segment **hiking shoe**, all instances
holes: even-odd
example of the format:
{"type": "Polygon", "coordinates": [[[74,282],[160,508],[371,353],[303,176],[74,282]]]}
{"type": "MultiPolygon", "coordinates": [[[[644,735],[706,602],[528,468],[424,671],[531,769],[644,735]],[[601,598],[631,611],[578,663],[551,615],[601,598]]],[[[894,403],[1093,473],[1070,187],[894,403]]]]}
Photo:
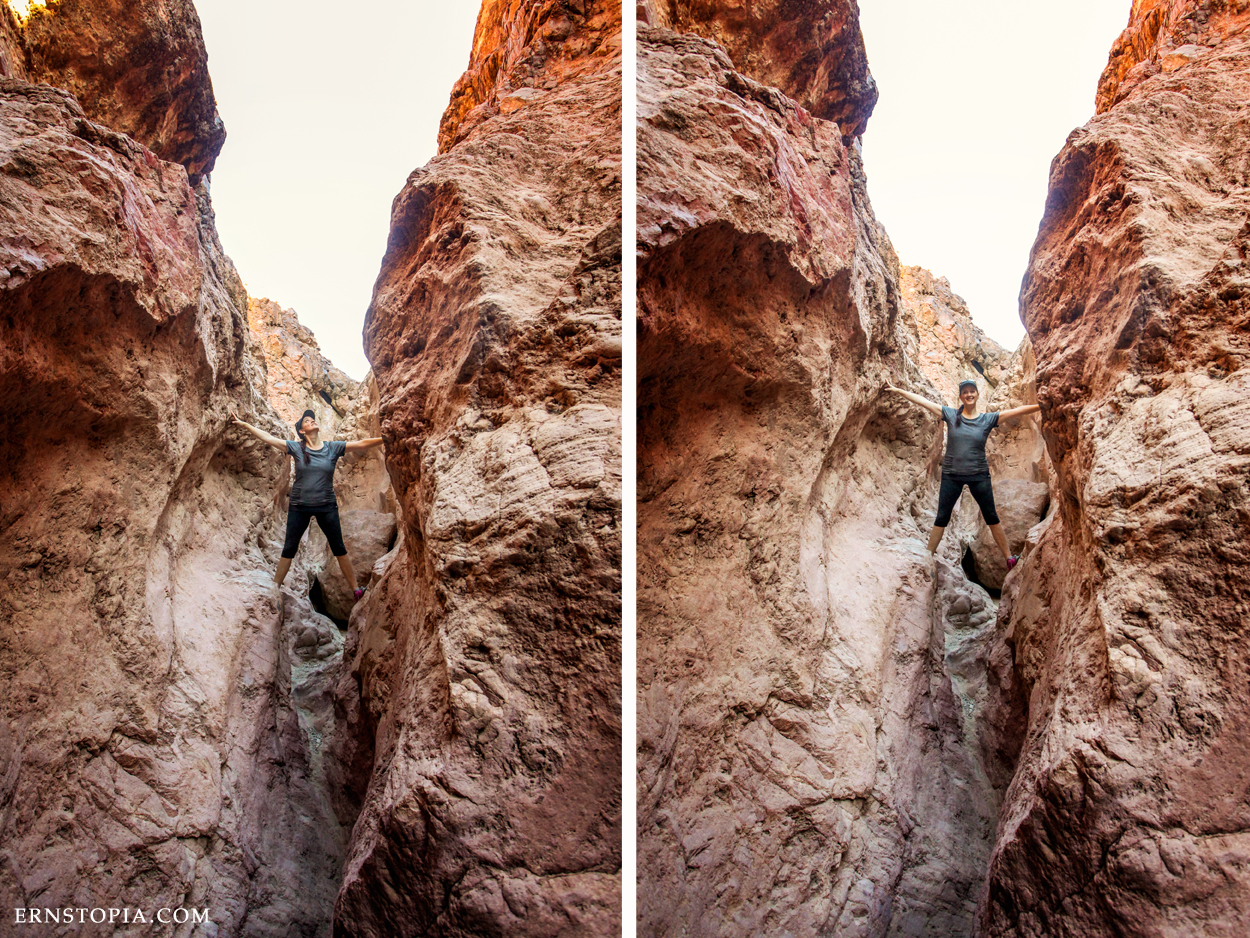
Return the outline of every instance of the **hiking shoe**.
{"type": "Polygon", "coordinates": [[[363,595],[366,589],[363,588],[359,587],[354,590],[354,600],[358,601],[363,595]]]}
{"type": "Polygon", "coordinates": [[[1018,563],[1020,558],[1014,555],[1009,557],[1008,556],[1006,563],[1008,571],[1012,570],[1018,563]]]}

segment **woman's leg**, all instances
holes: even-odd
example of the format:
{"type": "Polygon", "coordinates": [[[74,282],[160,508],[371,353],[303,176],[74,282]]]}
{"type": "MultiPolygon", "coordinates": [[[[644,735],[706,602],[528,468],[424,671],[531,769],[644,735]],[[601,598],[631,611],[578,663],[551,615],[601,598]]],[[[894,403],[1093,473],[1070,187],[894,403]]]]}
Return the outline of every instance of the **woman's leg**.
{"type": "Polygon", "coordinates": [[[357,584],[354,569],[348,557],[342,535],[338,509],[336,507],[317,512],[317,518],[318,524],[326,538],[343,574],[349,585],[349,589],[356,590],[357,584]]]}
{"type": "Polygon", "coordinates": [[[1009,547],[997,514],[993,496],[992,483],[988,478],[967,484],[982,513],[983,518],[1004,558],[1011,557],[1009,547]]]}
{"type": "Polygon", "coordinates": [[[346,553],[336,558],[339,564],[341,570],[351,589],[355,589],[357,584],[354,569],[346,553]]]}
{"type": "Polygon", "coordinates": [[[937,512],[931,532],[928,545],[929,553],[935,553],[938,545],[950,520],[953,509],[963,489],[964,484],[953,480],[944,473],[941,482],[937,512]]]}
{"type": "Polygon", "coordinates": [[[1002,530],[1001,524],[987,525],[997,545],[1005,558],[1010,558],[1009,546],[1002,530]]]}
{"type": "Polygon", "coordinates": [[[279,586],[284,581],[303,535],[312,516],[311,512],[291,506],[288,511],[286,534],[280,561],[275,576],[274,580],[279,586]]]}

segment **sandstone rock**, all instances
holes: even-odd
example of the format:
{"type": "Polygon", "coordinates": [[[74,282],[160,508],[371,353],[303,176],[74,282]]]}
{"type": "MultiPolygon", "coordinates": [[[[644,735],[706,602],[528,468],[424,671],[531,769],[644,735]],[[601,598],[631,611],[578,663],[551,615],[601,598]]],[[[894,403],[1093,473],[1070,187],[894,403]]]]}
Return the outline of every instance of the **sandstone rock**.
{"type": "Polygon", "coordinates": [[[664,27],[714,40],[728,55],[737,71],[765,85],[774,86],[814,116],[838,124],[844,137],[862,135],[879,93],[868,69],[867,57],[858,20],[858,8],[854,0],[767,0],[750,3],[720,3],[713,0],[642,0],[639,18],[649,26],[664,27]]]}
{"type": "Polygon", "coordinates": [[[341,935],[599,935],[620,929],[620,511],[620,8],[615,4],[588,2],[486,5],[479,21],[472,62],[444,118],[440,156],[412,175],[394,203],[390,241],[365,324],[366,349],[375,370],[387,463],[402,510],[402,543],[352,615],[346,648],[352,673],[339,682],[342,731],[334,750],[363,806],[354,830],[335,914],[341,935]]]}
{"type": "Polygon", "coordinates": [[[976,380],[982,393],[982,408],[992,392],[1001,384],[1010,366],[1012,356],[975,325],[965,301],[954,293],[946,277],[936,277],[924,268],[904,266],[900,270],[900,300],[903,307],[916,321],[920,347],[910,352],[924,375],[942,392],[942,401],[956,406],[958,384],[964,380],[976,380]]]}
{"type": "Polygon", "coordinates": [[[453,88],[449,104],[441,120],[438,139],[440,153],[445,153],[475,129],[495,116],[511,114],[545,98],[557,87],[594,79],[595,75],[613,67],[621,52],[621,7],[603,0],[486,0],[479,11],[469,66],[453,88]]]}
{"type": "MultiPolygon", "coordinates": [[[[209,907],[219,935],[326,934],[350,818],[327,796],[321,740],[334,711],[325,671],[336,666],[333,634],[303,663],[293,646],[310,625],[304,601],[281,596],[271,582],[283,522],[275,501],[286,472],[282,457],[226,426],[230,405],[254,423],[276,429],[279,419],[263,398],[264,364],[250,357],[245,290],[216,237],[206,188],[132,139],[87,118],[71,95],[50,85],[0,79],[0,381],[8,420],[0,445],[0,691],[0,899],[7,907],[209,907]]],[[[289,582],[307,585],[302,565],[289,582]]],[[[81,10],[67,0],[52,12],[81,10]]]]}
{"type": "Polygon", "coordinates": [[[1010,777],[998,744],[1009,723],[980,730],[1011,657],[992,659],[996,604],[958,567],[958,538],[935,561],[924,547],[936,500],[936,480],[926,471],[936,453],[938,423],[925,412],[880,392],[886,379],[941,396],[907,350],[920,347],[917,322],[900,301],[898,260],[872,214],[856,149],[843,143],[840,129],[741,72],[720,47],[695,35],[644,27],[639,30],[638,224],[639,256],[638,803],[639,933],[721,936],[776,934],[969,934],[996,825],[997,786],[1010,777]]]}
{"type": "Polygon", "coordinates": [[[296,312],[266,298],[248,297],[248,320],[250,329],[259,340],[267,370],[266,396],[282,418],[293,427],[306,409],[314,409],[325,439],[336,438],[335,429],[365,390],[363,383],[355,381],[332,364],[322,353],[313,333],[299,322],[296,312]]]}
{"type": "Polygon", "coordinates": [[[136,140],[165,160],[183,165],[194,180],[210,171],[225,139],[225,129],[216,110],[199,21],[191,0],[58,0],[54,4],[33,6],[29,20],[15,29],[23,57],[12,57],[10,77],[45,83],[70,91],[91,119],[136,140]]]}
{"type": "Polygon", "coordinates": [[[20,25],[12,9],[8,4],[0,5],[0,78],[25,78],[25,58],[20,39],[20,25]]]}
{"type": "Polygon", "coordinates": [[[319,594],[329,616],[344,621],[348,619],[355,601],[351,591],[357,586],[367,586],[370,581],[370,572],[377,561],[391,549],[395,542],[396,530],[395,515],[361,509],[340,511],[340,518],[345,546],[357,575],[357,584],[346,583],[324,536],[317,538],[320,571],[317,575],[319,594]]]}
{"type": "Polygon", "coordinates": [[[1138,3],[1100,89],[1100,115],[1073,134],[1051,167],[1050,194],[1021,297],[1036,351],[1038,395],[1056,478],[1057,507],[1022,575],[1008,579],[1003,615],[1015,660],[1014,687],[1003,685],[1001,711],[1027,721],[1028,731],[1000,824],[981,929],[986,935],[1236,934],[1250,918],[1250,884],[1245,871],[1247,808],[1245,724],[1249,716],[1240,636],[1250,618],[1246,470],[1250,462],[1250,351],[1247,312],[1250,192],[1245,186],[1244,104],[1250,91],[1250,5],[1179,3],[1138,3]]]}
{"type": "MultiPolygon", "coordinates": [[[[987,442],[987,458],[993,479],[1015,479],[1053,486],[1051,466],[1041,429],[1040,415],[1032,414],[996,428],[987,442]]],[[[998,385],[988,396],[985,409],[1000,411],[1037,403],[1036,378],[1036,358],[1031,341],[1027,335],[1007,363],[998,385]]]]}

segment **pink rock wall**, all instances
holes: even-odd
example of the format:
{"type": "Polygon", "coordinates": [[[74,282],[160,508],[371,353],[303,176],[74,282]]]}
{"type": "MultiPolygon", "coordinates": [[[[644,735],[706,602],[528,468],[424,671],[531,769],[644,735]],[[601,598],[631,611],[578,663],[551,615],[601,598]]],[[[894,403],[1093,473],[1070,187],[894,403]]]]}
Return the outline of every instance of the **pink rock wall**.
{"type": "MultiPolygon", "coordinates": [[[[341,771],[320,745],[334,719],[330,673],[343,639],[295,593],[278,591],[270,581],[282,538],[281,497],[289,461],[228,426],[227,408],[282,434],[280,419],[265,399],[265,362],[250,353],[246,292],[216,237],[207,189],[191,185],[186,169],[87,115],[70,93],[49,85],[4,78],[0,82],[0,379],[8,423],[0,448],[0,771],[0,898],[6,908],[60,908],[207,908],[217,935],[327,934],[353,805],[333,797],[325,776],[341,771]]],[[[108,21],[109,11],[66,2],[38,26],[43,31],[108,21]]],[[[171,25],[173,37],[198,36],[198,25],[182,20],[171,25]]],[[[309,572],[301,561],[288,584],[306,592],[309,572]]],[[[186,100],[157,97],[151,107],[177,113],[186,100]]],[[[146,40],[155,55],[168,35],[158,30],[146,40]]],[[[108,925],[87,925],[81,935],[114,934],[108,925]]],[[[139,16],[126,29],[153,25],[139,16]]],[[[144,933],[174,934],[168,925],[144,933]]]]}
{"type": "Polygon", "coordinates": [[[869,70],[856,4],[823,0],[763,0],[759,2],[717,2],[713,0],[643,0],[639,5],[640,19],[649,26],[669,28],[714,40],[729,55],[738,71],[761,83],[778,89],[817,118],[837,123],[846,138],[862,135],[877,99],[877,89],[869,70]]]}
{"type": "Polygon", "coordinates": [[[975,325],[965,301],[953,291],[946,277],[938,277],[921,267],[903,266],[900,270],[901,305],[915,322],[919,341],[918,348],[907,350],[922,372],[941,393],[943,402],[955,402],[959,381],[976,380],[983,396],[982,406],[1007,375],[1012,356],[975,325]]]}
{"type": "Polygon", "coordinates": [[[162,159],[184,165],[194,181],[211,170],[225,139],[225,129],[216,109],[198,15],[191,0],[58,0],[44,7],[34,7],[29,20],[17,32],[22,55],[10,76],[53,85],[73,94],[89,118],[137,140],[162,159]]]}
{"type": "MultiPolygon", "coordinates": [[[[944,399],[919,366],[920,326],[901,298],[899,264],[868,203],[855,141],[842,142],[843,129],[745,73],[734,53],[689,32],[643,27],[639,40],[639,374],[638,691],[639,933],[647,935],[968,934],[973,925],[1010,758],[996,752],[985,716],[993,685],[1010,674],[1010,655],[990,659],[996,604],[965,577],[958,558],[976,531],[963,511],[936,561],[924,549],[936,499],[936,420],[880,390],[886,379],[944,399]]],[[[842,24],[854,5],[829,3],[815,11],[842,24]]]]}
{"type": "Polygon", "coordinates": [[[1036,350],[1038,395],[1058,494],[1058,511],[1045,528],[1023,573],[1004,593],[1003,619],[1015,664],[1002,709],[1018,706],[1029,728],[1000,824],[980,931],[987,935],[1153,936],[1239,934],[1250,919],[1250,829],[1245,728],[1250,711],[1243,638],[1250,616],[1246,567],[1250,422],[1247,309],[1250,199],[1244,105],[1250,90],[1250,5],[1243,3],[1139,2],[1104,74],[1097,118],[1073,133],[1052,165],[1049,196],[1021,298],[1036,350]]]}
{"type": "Polygon", "coordinates": [[[338,933],[354,935],[603,935],[620,929],[620,578],[621,574],[620,7],[612,2],[485,3],[480,14],[472,58],[444,119],[441,155],[412,174],[393,205],[390,239],[366,322],[365,346],[375,370],[387,464],[403,514],[400,545],[377,565],[374,587],[352,615],[347,651],[351,670],[339,687],[344,732],[334,744],[363,796],[336,909],[338,933]]]}

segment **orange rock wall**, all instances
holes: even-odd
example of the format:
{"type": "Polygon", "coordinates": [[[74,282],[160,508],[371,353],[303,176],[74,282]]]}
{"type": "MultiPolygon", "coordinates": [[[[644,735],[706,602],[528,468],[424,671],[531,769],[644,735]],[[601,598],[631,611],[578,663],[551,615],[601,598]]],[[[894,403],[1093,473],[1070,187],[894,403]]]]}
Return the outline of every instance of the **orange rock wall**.
{"type": "MultiPolygon", "coordinates": [[[[805,109],[802,88],[791,97],[749,74],[760,37],[721,47],[706,37],[721,28],[718,11],[707,20],[683,30],[643,27],[639,33],[638,222],[639,281],[638,697],[639,934],[721,936],[775,934],[970,934],[1010,761],[990,750],[984,715],[990,687],[1011,669],[1009,654],[990,660],[996,605],[965,576],[959,560],[977,532],[971,514],[962,508],[936,560],[924,548],[936,501],[937,420],[881,389],[886,380],[947,401],[917,362],[922,343],[939,341],[902,296],[898,261],[868,202],[857,142],[843,139],[844,128],[805,109]]],[[[854,23],[854,4],[825,3],[811,15],[836,24],[854,23]]],[[[959,360],[941,363],[945,375],[985,356],[961,340],[959,360]]],[[[780,48],[779,71],[811,51],[801,43],[780,48]]],[[[870,86],[865,70],[844,91],[870,86]]],[[[847,25],[850,52],[863,40],[847,25]]]]}
{"type": "Polygon", "coordinates": [[[472,60],[444,118],[440,156],[412,174],[393,204],[390,239],[365,326],[366,349],[374,367],[388,468],[404,516],[400,544],[377,568],[378,581],[352,616],[347,648],[351,672],[341,685],[341,706],[351,730],[333,743],[344,764],[371,767],[357,776],[365,804],[352,836],[335,922],[345,935],[604,935],[621,929],[620,675],[621,609],[620,7],[604,0],[485,5],[480,13],[472,60]]]}
{"type": "Polygon", "coordinates": [[[1024,317],[1036,350],[1038,392],[1059,507],[1003,601],[1004,635],[1015,661],[1013,683],[1003,686],[1027,720],[1027,735],[1000,823],[981,928],[984,935],[1063,936],[1238,934],[1250,918],[1250,848],[1245,631],[1250,621],[1250,578],[1247,573],[1250,445],[1249,196],[1245,104],[1250,94],[1250,5],[1243,3],[1136,3],[1129,29],[1117,43],[1099,93],[1100,115],[1072,134],[1052,165],[1049,196],[1022,293],[1024,317]]]}

